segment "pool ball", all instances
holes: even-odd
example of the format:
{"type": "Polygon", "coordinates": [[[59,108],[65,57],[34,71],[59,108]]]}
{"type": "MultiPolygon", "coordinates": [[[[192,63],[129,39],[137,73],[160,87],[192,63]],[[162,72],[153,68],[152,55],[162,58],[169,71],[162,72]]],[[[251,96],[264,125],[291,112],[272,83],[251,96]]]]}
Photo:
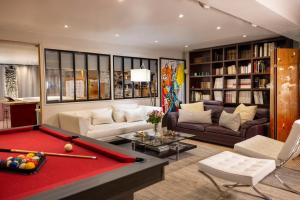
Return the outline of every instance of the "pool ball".
{"type": "Polygon", "coordinates": [[[28,170],[34,169],[35,168],[35,164],[32,162],[27,162],[25,165],[25,169],[28,170]]]}
{"type": "Polygon", "coordinates": [[[73,148],[72,144],[68,143],[64,146],[65,151],[67,152],[71,152],[73,148]]]}

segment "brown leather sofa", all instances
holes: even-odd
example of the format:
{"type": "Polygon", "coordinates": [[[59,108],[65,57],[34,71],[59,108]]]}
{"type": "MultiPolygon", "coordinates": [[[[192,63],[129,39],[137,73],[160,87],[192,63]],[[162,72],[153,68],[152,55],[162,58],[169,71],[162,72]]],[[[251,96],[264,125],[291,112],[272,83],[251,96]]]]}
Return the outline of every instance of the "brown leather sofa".
{"type": "Polygon", "coordinates": [[[267,136],[269,128],[269,109],[263,108],[258,108],[254,120],[248,121],[241,125],[239,131],[235,131],[218,125],[219,118],[223,110],[231,113],[235,111],[235,107],[229,107],[223,106],[222,102],[214,101],[204,101],[204,110],[212,110],[212,120],[213,124],[187,123],[178,123],[178,112],[172,112],[168,113],[167,118],[167,129],[171,130],[193,134],[195,135],[194,139],[206,142],[214,143],[232,147],[234,146],[234,144],[259,134],[267,136]]]}

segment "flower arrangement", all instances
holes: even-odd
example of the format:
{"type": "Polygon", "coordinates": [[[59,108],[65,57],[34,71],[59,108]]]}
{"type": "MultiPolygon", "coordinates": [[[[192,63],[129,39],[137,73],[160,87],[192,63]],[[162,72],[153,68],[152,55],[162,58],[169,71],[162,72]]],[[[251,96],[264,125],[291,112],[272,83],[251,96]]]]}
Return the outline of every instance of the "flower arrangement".
{"type": "Polygon", "coordinates": [[[163,113],[162,111],[154,110],[152,112],[148,113],[148,117],[147,121],[148,123],[152,123],[152,124],[156,125],[160,123],[162,119],[164,114],[163,113]]]}

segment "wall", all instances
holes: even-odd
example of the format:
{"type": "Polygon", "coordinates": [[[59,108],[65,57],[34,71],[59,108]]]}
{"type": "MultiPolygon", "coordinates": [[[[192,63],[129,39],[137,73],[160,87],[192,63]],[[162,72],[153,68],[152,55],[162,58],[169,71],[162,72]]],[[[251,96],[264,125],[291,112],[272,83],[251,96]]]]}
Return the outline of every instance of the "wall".
{"type": "MultiPolygon", "coordinates": [[[[29,35],[25,33],[20,34],[14,33],[10,33],[2,31],[0,34],[0,38],[7,40],[11,40],[18,41],[40,44],[40,52],[41,74],[41,90],[42,94],[41,98],[42,104],[42,123],[46,123],[51,125],[58,126],[58,120],[57,113],[63,111],[99,108],[108,106],[114,103],[132,103],[134,102],[139,104],[148,105],[151,103],[149,98],[126,100],[113,100],[101,101],[68,103],[52,104],[45,104],[45,91],[44,76],[45,72],[44,57],[44,48],[52,48],[57,49],[81,51],[88,52],[101,53],[115,55],[132,56],[150,58],[154,58],[159,59],[159,57],[183,58],[183,55],[181,51],[176,51],[165,49],[158,48],[157,44],[152,44],[153,46],[149,48],[141,48],[129,46],[123,46],[100,43],[93,41],[84,40],[69,38],[63,38],[47,35],[48,36],[43,35],[43,36],[36,34],[31,34],[29,35]]],[[[111,56],[111,73],[113,73],[112,66],[113,62],[111,56]]],[[[157,97],[157,104],[158,106],[161,100],[157,97]]],[[[110,84],[114,85],[113,84],[112,79],[110,84]]],[[[159,94],[160,92],[160,86],[159,88],[159,94]]]]}

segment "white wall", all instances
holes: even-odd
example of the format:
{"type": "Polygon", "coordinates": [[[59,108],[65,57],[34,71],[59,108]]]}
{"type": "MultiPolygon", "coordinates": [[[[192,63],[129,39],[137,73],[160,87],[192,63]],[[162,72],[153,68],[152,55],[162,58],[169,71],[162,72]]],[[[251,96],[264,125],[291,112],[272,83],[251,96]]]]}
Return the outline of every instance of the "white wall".
{"type": "MultiPolygon", "coordinates": [[[[98,108],[104,107],[116,102],[129,103],[135,102],[139,104],[148,105],[151,103],[149,98],[126,100],[107,100],[103,101],[83,102],[70,103],[48,104],[45,103],[45,91],[44,76],[45,72],[44,57],[44,48],[48,48],[68,50],[88,52],[101,53],[115,55],[131,56],[160,59],[158,57],[183,58],[183,55],[181,51],[166,50],[158,48],[157,44],[154,44],[148,48],[140,48],[129,46],[120,46],[100,43],[93,41],[82,40],[69,38],[61,38],[50,36],[42,36],[35,34],[26,35],[26,33],[19,34],[15,33],[8,33],[0,30],[0,39],[37,43],[35,44],[40,44],[41,79],[42,97],[41,95],[42,103],[42,123],[52,124],[50,125],[58,126],[58,122],[57,113],[63,111],[98,108]]],[[[111,56],[111,73],[113,73],[112,66],[113,62],[111,56]]],[[[161,98],[157,98],[157,104],[158,106],[161,98]]],[[[111,79],[111,83],[113,87],[113,83],[111,79]]],[[[159,94],[160,92],[160,85],[159,87],[159,94]]]]}

